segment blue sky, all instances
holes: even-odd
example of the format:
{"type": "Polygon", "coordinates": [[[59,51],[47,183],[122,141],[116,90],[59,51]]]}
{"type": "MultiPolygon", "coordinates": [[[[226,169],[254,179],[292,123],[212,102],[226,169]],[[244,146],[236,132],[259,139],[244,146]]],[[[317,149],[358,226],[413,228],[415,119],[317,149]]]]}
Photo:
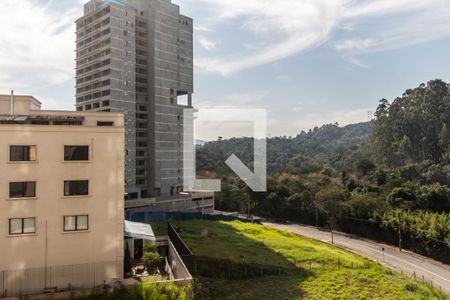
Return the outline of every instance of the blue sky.
{"type": "MultiPolygon", "coordinates": [[[[176,0],[183,13],[194,18],[195,32],[195,104],[200,107],[248,107],[265,108],[268,112],[268,131],[271,136],[279,135],[294,136],[302,130],[332,122],[344,124],[367,120],[368,110],[375,110],[378,100],[384,97],[391,100],[406,90],[436,77],[450,82],[450,6],[447,0],[267,0],[176,0]]],[[[82,0],[2,0],[0,18],[0,93],[6,93],[13,88],[17,93],[32,94],[44,102],[46,109],[73,109],[74,97],[74,21],[82,12],[82,0]]],[[[198,136],[207,139],[214,138],[220,126],[216,125],[198,136]]],[[[221,136],[240,135],[231,131],[221,136]]]]}

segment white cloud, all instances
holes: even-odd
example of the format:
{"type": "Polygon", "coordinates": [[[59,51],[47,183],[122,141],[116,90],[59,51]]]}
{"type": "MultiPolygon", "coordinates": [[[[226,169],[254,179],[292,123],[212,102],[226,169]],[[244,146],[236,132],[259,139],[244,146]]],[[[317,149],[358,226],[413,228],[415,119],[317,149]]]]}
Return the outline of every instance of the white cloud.
{"type": "Polygon", "coordinates": [[[216,72],[226,75],[263,64],[277,61],[297,53],[317,46],[326,41],[338,18],[342,6],[347,0],[306,0],[302,1],[294,0],[277,1],[267,0],[248,0],[244,1],[232,0],[196,0],[208,6],[210,17],[219,25],[232,19],[240,21],[242,29],[260,38],[269,39],[267,43],[256,50],[247,49],[244,53],[237,53],[232,57],[212,59],[197,59],[196,66],[202,69],[216,72]]]}
{"type": "Polygon", "coordinates": [[[196,31],[201,32],[212,32],[213,30],[207,27],[201,26],[194,26],[194,28],[192,28],[196,31]]]}
{"type": "Polygon", "coordinates": [[[373,47],[375,43],[374,40],[370,39],[350,39],[352,40],[347,40],[339,42],[336,45],[336,49],[340,51],[345,50],[364,50],[370,47],[373,47]]]}
{"type": "MultiPolygon", "coordinates": [[[[190,0],[194,3],[199,4],[207,11],[205,19],[200,21],[207,23],[217,31],[220,27],[231,23],[239,25],[243,33],[251,37],[244,42],[247,46],[226,57],[197,58],[195,65],[203,71],[216,72],[225,76],[247,69],[266,64],[275,62],[319,46],[335,38],[339,30],[348,33],[346,38],[336,43],[336,49],[348,61],[362,67],[367,66],[357,58],[358,54],[374,51],[381,51],[403,47],[432,40],[450,35],[450,6],[447,0],[370,0],[286,0],[282,1],[264,0],[190,0]]],[[[221,41],[225,45],[227,41],[221,41]]]]}
{"type": "Polygon", "coordinates": [[[216,49],[218,42],[215,42],[208,39],[204,37],[200,37],[199,40],[200,46],[204,49],[208,51],[212,51],[216,49]]]}
{"type": "Polygon", "coordinates": [[[41,85],[60,85],[74,77],[74,49],[75,31],[74,20],[81,15],[81,7],[77,1],[78,9],[68,9],[64,11],[58,11],[51,8],[51,1],[44,5],[30,0],[2,0],[0,23],[0,68],[4,74],[8,74],[2,84],[0,88],[18,88],[22,90],[27,90],[31,87],[35,88],[41,85]]]}

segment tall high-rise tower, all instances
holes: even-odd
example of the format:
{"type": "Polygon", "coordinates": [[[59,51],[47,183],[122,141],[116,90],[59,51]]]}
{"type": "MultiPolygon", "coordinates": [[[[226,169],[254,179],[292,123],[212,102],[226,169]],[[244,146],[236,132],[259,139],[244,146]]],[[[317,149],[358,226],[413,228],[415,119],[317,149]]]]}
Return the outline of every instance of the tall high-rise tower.
{"type": "Polygon", "coordinates": [[[170,0],[90,0],[84,7],[84,16],[76,21],[76,106],[78,111],[124,111],[126,131],[126,155],[125,170],[126,191],[130,199],[153,197],[165,197],[174,196],[182,191],[183,108],[192,106],[191,95],[193,91],[193,20],[180,14],[179,6],[172,4],[170,0]]]}

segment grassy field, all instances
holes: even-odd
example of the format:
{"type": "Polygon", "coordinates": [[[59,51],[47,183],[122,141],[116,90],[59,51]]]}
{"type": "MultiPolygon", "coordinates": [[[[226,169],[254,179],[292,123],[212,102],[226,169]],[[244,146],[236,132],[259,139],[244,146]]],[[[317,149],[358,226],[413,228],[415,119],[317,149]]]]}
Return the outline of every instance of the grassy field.
{"type": "Polygon", "coordinates": [[[204,287],[196,299],[447,299],[444,295],[426,285],[414,282],[406,277],[391,271],[365,258],[327,244],[261,225],[232,222],[187,221],[182,223],[182,230],[180,234],[195,255],[204,256],[220,259],[224,258],[237,263],[259,264],[266,266],[276,266],[286,269],[293,269],[306,270],[295,275],[269,276],[244,280],[209,279],[203,278],[200,284],[204,287]]]}

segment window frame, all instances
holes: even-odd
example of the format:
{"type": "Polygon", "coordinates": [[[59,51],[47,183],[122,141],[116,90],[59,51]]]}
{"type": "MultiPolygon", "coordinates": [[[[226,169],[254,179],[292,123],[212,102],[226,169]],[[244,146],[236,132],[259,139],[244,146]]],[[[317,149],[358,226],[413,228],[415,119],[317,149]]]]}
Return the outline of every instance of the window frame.
{"type": "Polygon", "coordinates": [[[90,160],[90,146],[85,144],[81,145],[64,145],[63,148],[63,161],[66,162],[89,162],[90,160]],[[83,160],[77,159],[67,159],[66,150],[67,147],[75,147],[73,148],[80,147],[87,148],[87,159],[81,159],[83,160]]]}
{"type": "MultiPolygon", "coordinates": [[[[11,144],[10,146],[9,144],[9,162],[14,163],[34,163],[38,161],[37,152],[37,145],[15,145],[11,144]],[[28,157],[31,157],[31,150],[33,146],[34,148],[35,159],[34,160],[28,159],[30,160],[13,160],[12,157],[12,151],[13,147],[28,147],[28,157]]],[[[24,152],[23,151],[22,156],[25,156],[24,152]]]]}
{"type": "MultiPolygon", "coordinates": [[[[85,180],[64,180],[63,187],[63,196],[66,197],[87,197],[90,195],[90,191],[89,180],[87,179],[85,180]],[[76,183],[87,182],[87,193],[85,194],[67,194],[66,191],[66,183],[69,183],[69,192],[70,190],[70,183],[72,182],[76,183]]],[[[79,189],[78,185],[75,189],[79,189]]]]}
{"type": "Polygon", "coordinates": [[[81,232],[85,232],[89,231],[90,227],[89,219],[89,215],[87,214],[84,214],[80,215],[64,215],[63,218],[63,232],[66,233],[81,232]],[[66,218],[75,218],[75,229],[73,230],[67,230],[66,227],[66,218]],[[78,218],[81,217],[86,217],[86,222],[87,228],[85,229],[78,229],[78,218]]]}
{"type": "Polygon", "coordinates": [[[8,235],[11,236],[16,236],[33,235],[37,234],[37,218],[35,217],[25,217],[21,218],[9,218],[8,221],[8,235]],[[11,222],[14,220],[21,220],[21,233],[12,233],[11,228],[11,222]],[[24,231],[25,227],[25,220],[34,220],[34,231],[32,232],[26,232],[24,231]]]}
{"type": "Polygon", "coordinates": [[[18,181],[11,181],[13,182],[9,182],[9,198],[7,199],[25,199],[36,198],[37,192],[37,182],[35,181],[26,181],[22,182],[18,181]],[[23,196],[12,196],[11,191],[12,184],[23,184],[25,188],[22,190],[24,191],[23,196]],[[34,194],[31,196],[26,195],[26,193],[27,189],[26,184],[29,184],[32,183],[34,184],[34,189],[33,187],[34,194]]]}
{"type": "Polygon", "coordinates": [[[114,122],[112,121],[97,121],[97,126],[100,127],[114,127],[114,122]]]}

